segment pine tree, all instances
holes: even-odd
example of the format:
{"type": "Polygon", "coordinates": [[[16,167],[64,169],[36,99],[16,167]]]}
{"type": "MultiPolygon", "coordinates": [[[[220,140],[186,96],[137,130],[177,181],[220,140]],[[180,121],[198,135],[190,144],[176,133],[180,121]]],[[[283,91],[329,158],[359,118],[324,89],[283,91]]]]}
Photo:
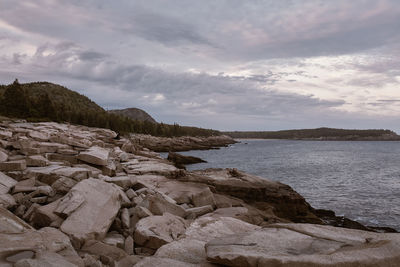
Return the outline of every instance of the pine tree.
{"type": "Polygon", "coordinates": [[[21,85],[19,83],[17,78],[12,85],[8,86],[3,96],[1,103],[2,113],[7,116],[22,118],[26,118],[30,116],[30,108],[24,91],[21,85]]]}

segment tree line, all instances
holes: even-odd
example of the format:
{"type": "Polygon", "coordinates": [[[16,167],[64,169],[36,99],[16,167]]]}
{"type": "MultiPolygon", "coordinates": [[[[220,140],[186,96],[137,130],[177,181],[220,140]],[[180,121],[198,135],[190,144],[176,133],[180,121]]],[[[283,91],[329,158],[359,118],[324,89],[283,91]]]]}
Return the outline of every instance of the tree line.
{"type": "Polygon", "coordinates": [[[137,133],[168,137],[179,136],[206,136],[219,135],[220,132],[210,129],[206,129],[195,127],[181,126],[176,123],[172,125],[163,123],[154,123],[146,121],[135,120],[121,115],[107,112],[88,98],[61,86],[43,82],[32,83],[28,84],[20,84],[16,79],[13,84],[0,86],[0,114],[8,117],[25,119],[32,122],[45,121],[65,122],[93,127],[108,128],[120,133],[137,133]]]}
{"type": "Polygon", "coordinates": [[[322,127],[324,128],[308,129],[291,130],[273,131],[241,131],[225,132],[223,133],[235,138],[244,138],[267,139],[333,139],[349,139],[370,138],[376,138],[384,136],[397,136],[397,134],[391,130],[377,129],[364,130],[350,129],[342,129],[328,128],[322,127]]]}

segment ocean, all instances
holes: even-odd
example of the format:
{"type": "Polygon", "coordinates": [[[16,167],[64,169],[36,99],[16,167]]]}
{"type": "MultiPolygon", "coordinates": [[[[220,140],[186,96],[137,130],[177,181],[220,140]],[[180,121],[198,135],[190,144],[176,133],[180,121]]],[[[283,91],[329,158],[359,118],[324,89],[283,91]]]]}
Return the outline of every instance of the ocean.
{"type": "Polygon", "coordinates": [[[235,168],[256,175],[287,184],[303,196],[315,208],[329,209],[335,211],[337,215],[342,215],[367,225],[376,226],[387,226],[400,230],[400,142],[348,141],[309,141],[287,140],[247,140],[241,139],[239,143],[216,150],[193,151],[181,152],[181,154],[199,157],[208,162],[186,166],[188,170],[193,170],[209,168],[235,168]]]}

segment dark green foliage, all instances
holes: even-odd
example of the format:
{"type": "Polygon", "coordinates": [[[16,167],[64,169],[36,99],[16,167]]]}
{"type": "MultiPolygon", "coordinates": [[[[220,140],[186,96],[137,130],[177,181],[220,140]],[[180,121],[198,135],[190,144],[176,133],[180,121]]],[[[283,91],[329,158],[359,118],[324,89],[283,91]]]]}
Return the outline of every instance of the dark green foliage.
{"type": "Polygon", "coordinates": [[[29,103],[24,91],[18,81],[19,80],[15,80],[14,83],[5,88],[4,92],[0,101],[0,111],[2,115],[16,117],[25,117],[29,114],[28,109],[29,111],[29,103]]]}
{"type": "Polygon", "coordinates": [[[149,134],[157,136],[203,136],[220,135],[218,131],[193,127],[178,126],[178,124],[170,125],[162,123],[153,123],[149,121],[139,121],[117,114],[107,112],[102,108],[85,96],[61,86],[46,82],[38,82],[23,84],[19,84],[17,80],[12,85],[0,85],[0,114],[9,117],[22,118],[31,121],[48,121],[67,122],[94,127],[108,128],[121,133],[140,133],[149,134]]]}
{"type": "Polygon", "coordinates": [[[323,128],[319,128],[315,129],[286,130],[280,131],[243,131],[227,132],[223,133],[235,138],[249,138],[272,139],[322,139],[326,138],[333,139],[349,139],[347,140],[372,137],[381,137],[387,135],[396,136],[395,132],[388,130],[377,129],[367,130],[351,130],[345,129],[323,128]]]}

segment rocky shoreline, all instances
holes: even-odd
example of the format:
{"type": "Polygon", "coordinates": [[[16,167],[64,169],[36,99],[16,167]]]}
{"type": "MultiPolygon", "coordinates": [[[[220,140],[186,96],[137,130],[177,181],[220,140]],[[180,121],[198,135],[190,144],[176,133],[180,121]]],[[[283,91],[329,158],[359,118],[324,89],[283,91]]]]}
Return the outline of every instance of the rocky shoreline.
{"type": "Polygon", "coordinates": [[[207,137],[193,137],[189,136],[177,137],[157,137],[149,135],[137,134],[131,134],[130,139],[137,147],[141,147],[149,149],[155,152],[177,152],[193,150],[200,150],[217,149],[221,147],[225,147],[238,142],[226,135],[213,136],[207,137]]]}
{"type": "Polygon", "coordinates": [[[185,137],[174,139],[165,139],[133,134],[130,138],[114,138],[118,135],[111,130],[55,123],[9,122],[0,122],[0,266],[9,266],[189,266],[396,266],[400,259],[400,233],[376,233],[385,229],[371,229],[355,222],[337,217],[331,211],[315,210],[306,202],[304,198],[287,185],[244,173],[235,169],[212,169],[190,172],[178,168],[152,151],[177,151],[208,148],[227,145],[233,140],[225,137],[199,138],[185,137]]]}

